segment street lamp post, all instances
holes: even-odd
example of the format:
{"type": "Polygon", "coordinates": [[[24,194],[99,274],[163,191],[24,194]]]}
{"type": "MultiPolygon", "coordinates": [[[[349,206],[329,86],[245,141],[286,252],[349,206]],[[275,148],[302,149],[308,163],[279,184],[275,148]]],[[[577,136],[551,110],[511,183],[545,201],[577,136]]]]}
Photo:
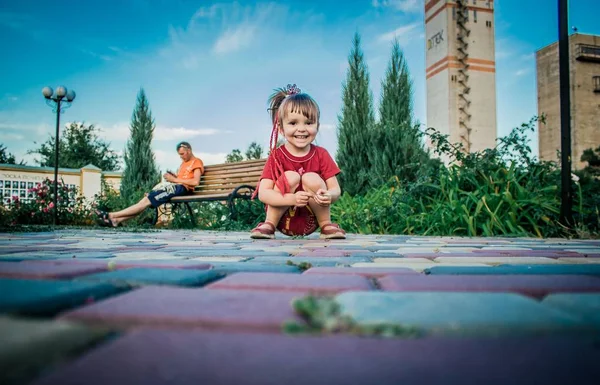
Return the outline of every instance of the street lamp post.
{"type": "Polygon", "coordinates": [[[63,86],[58,86],[55,91],[50,87],[45,87],[42,89],[42,93],[46,100],[47,105],[53,108],[53,110],[56,114],[55,150],[54,175],[54,192],[53,201],[54,225],[58,225],[58,178],[59,156],[59,137],[60,115],[65,109],[69,108],[76,95],[73,90],[68,90],[63,86]]]}
{"type": "Polygon", "coordinates": [[[570,62],[568,24],[568,0],[558,0],[559,32],[559,82],[560,104],[561,142],[561,197],[560,222],[566,226],[571,226],[573,223],[572,211],[573,199],[571,185],[572,180],[571,171],[572,167],[571,152],[571,124],[570,101],[570,62]]]}

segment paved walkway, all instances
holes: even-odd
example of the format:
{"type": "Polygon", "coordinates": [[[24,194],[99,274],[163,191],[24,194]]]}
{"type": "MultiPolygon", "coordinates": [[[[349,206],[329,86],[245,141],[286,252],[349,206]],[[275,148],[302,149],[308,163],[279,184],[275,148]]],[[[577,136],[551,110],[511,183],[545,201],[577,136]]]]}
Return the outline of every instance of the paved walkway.
{"type": "Polygon", "coordinates": [[[279,235],[275,241],[251,241],[246,233],[166,231],[144,233],[80,230],[37,233],[0,234],[0,384],[9,384],[271,384],[286,385],[305,384],[593,384],[600,378],[600,240],[477,238],[388,236],[351,236],[345,241],[322,241],[317,238],[293,239],[279,235]]]}

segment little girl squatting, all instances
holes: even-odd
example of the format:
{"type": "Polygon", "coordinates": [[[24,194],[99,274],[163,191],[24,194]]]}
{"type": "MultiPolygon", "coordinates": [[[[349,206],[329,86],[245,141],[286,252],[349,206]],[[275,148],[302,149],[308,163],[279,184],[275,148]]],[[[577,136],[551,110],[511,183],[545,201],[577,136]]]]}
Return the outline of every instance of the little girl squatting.
{"type": "Polygon", "coordinates": [[[274,239],[276,229],[287,235],[308,235],[320,227],[320,239],[345,239],[345,232],[336,224],[331,222],[330,205],[340,197],[341,191],[337,176],[341,171],[325,148],[312,144],[316,137],[319,127],[320,110],[314,99],[293,85],[275,90],[269,99],[270,111],[273,127],[270,140],[270,153],[262,173],[259,185],[254,195],[258,194],[259,200],[266,205],[266,220],[251,231],[251,239],[274,239]],[[277,148],[277,140],[280,133],[285,139],[285,144],[277,148]]]}

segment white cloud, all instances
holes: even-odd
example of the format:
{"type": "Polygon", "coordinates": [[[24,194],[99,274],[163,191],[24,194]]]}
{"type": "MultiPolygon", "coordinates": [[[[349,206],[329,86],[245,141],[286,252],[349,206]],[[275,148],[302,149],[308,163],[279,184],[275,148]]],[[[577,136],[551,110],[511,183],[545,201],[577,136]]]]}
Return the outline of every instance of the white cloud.
{"type": "Polygon", "coordinates": [[[256,25],[241,25],[234,29],[228,29],[218,38],[213,47],[213,52],[219,54],[223,54],[237,51],[248,46],[252,42],[256,29],[256,25]]]}
{"type": "Polygon", "coordinates": [[[215,18],[219,9],[223,7],[223,5],[221,4],[213,4],[212,6],[208,7],[202,7],[197,10],[192,17],[190,21],[190,25],[191,24],[195,23],[198,19],[204,19],[202,18],[210,19],[215,18]]]}
{"type": "Polygon", "coordinates": [[[288,7],[274,2],[243,6],[236,2],[215,4],[209,7],[200,7],[192,16],[185,27],[169,26],[169,42],[166,46],[159,50],[159,54],[185,69],[194,70],[201,66],[204,61],[209,60],[209,54],[222,55],[238,51],[247,48],[260,38],[261,33],[265,33],[266,29],[273,27],[273,20],[283,20],[287,14],[288,7]]]}
{"type": "Polygon", "coordinates": [[[400,44],[406,44],[413,40],[415,37],[420,36],[417,32],[419,27],[423,24],[420,22],[415,22],[410,24],[404,25],[392,31],[384,33],[378,36],[378,41],[383,42],[390,42],[397,39],[400,44]]]}
{"type": "Polygon", "coordinates": [[[4,133],[0,133],[0,142],[2,142],[14,140],[24,140],[25,138],[26,137],[20,134],[3,132],[4,133]]]}
{"type": "Polygon", "coordinates": [[[395,9],[402,12],[409,13],[414,13],[421,12],[424,8],[424,0],[373,0],[372,3],[373,7],[377,8],[382,7],[380,8],[386,7],[395,9]]]}
{"type": "Polygon", "coordinates": [[[183,127],[165,127],[157,126],[154,132],[154,139],[160,141],[168,141],[189,140],[196,137],[201,136],[205,136],[214,135],[220,133],[227,133],[230,131],[221,130],[210,128],[190,129],[183,127]]]}
{"type": "Polygon", "coordinates": [[[24,135],[29,138],[31,137],[38,138],[43,138],[42,141],[46,139],[46,134],[50,134],[54,135],[55,131],[55,126],[51,126],[49,123],[30,124],[3,122],[5,123],[0,123],[0,130],[7,130],[20,133],[24,135]]]}
{"type": "MultiPolygon", "coordinates": [[[[176,127],[156,126],[154,133],[153,139],[157,141],[172,141],[191,140],[198,137],[215,135],[220,134],[228,134],[232,131],[212,128],[196,128],[194,129],[182,127],[176,127]]],[[[111,125],[113,126],[96,125],[100,130],[99,136],[106,140],[113,141],[125,141],[129,138],[130,132],[130,127],[128,122],[121,122],[111,125]]]]}
{"type": "Polygon", "coordinates": [[[201,153],[196,153],[195,155],[202,160],[205,165],[214,164],[224,163],[226,158],[227,153],[209,153],[199,152],[201,153]]]}
{"type": "Polygon", "coordinates": [[[529,69],[520,69],[515,72],[515,76],[521,76],[525,75],[529,73],[529,69]]]}
{"type": "Polygon", "coordinates": [[[327,123],[325,124],[320,124],[320,130],[327,131],[335,130],[336,129],[336,125],[332,124],[327,124],[327,123]]]}

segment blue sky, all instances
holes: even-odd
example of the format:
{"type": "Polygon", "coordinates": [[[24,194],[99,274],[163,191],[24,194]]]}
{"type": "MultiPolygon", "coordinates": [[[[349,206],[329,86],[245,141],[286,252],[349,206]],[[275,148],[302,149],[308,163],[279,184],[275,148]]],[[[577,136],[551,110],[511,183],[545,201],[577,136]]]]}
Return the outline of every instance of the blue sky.
{"type": "MultiPolygon", "coordinates": [[[[270,129],[265,100],[274,88],[293,82],[316,99],[322,110],[321,129],[317,142],[334,154],[337,148],[335,127],[341,103],[341,85],[345,77],[348,56],[354,31],[360,32],[371,77],[371,89],[377,106],[383,77],[389,58],[393,36],[397,36],[406,56],[414,82],[415,117],[426,123],[423,0],[318,0],[258,2],[251,1],[223,2],[180,0],[66,0],[55,2],[36,0],[0,1],[0,42],[3,55],[0,77],[0,140],[16,157],[34,165],[33,158],[24,154],[54,133],[55,118],[41,96],[42,87],[63,85],[76,91],[77,99],[61,118],[62,122],[79,121],[95,124],[116,151],[121,152],[129,134],[128,126],[140,86],[145,89],[157,126],[153,145],[159,165],[163,170],[176,168],[179,162],[173,146],[180,140],[190,140],[196,153],[208,164],[220,162],[234,147],[244,151],[253,140],[267,147],[270,129]]],[[[557,0],[495,0],[498,135],[503,136],[516,126],[536,115],[535,50],[557,40],[557,0]]],[[[570,25],[577,26],[580,33],[600,34],[600,2],[596,0],[571,1],[570,25]]],[[[533,148],[537,151],[537,139],[533,135],[533,148]]]]}

